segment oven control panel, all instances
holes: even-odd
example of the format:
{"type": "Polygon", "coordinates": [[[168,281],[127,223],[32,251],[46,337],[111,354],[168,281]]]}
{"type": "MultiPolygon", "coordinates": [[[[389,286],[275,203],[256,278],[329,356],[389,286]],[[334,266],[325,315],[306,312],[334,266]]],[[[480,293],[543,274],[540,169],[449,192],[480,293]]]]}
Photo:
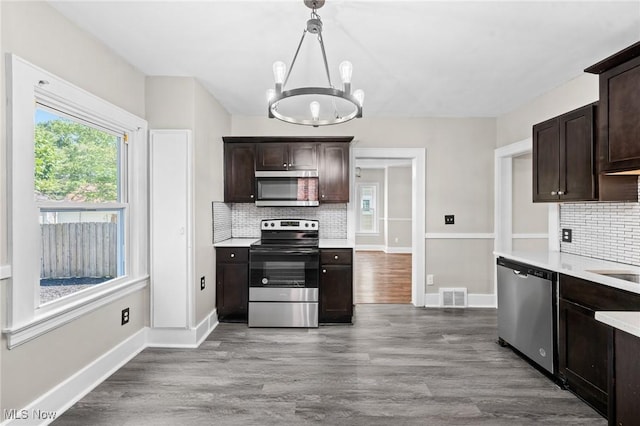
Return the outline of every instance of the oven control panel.
{"type": "Polygon", "coordinates": [[[261,220],[261,229],[264,230],[318,230],[319,224],[319,220],[293,219],[270,219],[266,220],[261,220]]]}

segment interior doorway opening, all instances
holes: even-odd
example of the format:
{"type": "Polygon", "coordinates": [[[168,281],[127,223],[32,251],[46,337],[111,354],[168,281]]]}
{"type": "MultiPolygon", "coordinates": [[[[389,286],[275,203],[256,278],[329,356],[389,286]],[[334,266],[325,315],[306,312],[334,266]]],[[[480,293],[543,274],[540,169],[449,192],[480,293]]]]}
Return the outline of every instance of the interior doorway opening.
{"type": "Polygon", "coordinates": [[[356,285],[355,303],[411,303],[415,306],[424,306],[425,296],[424,268],[425,260],[425,148],[354,148],[352,152],[351,163],[352,201],[348,207],[348,237],[356,243],[355,275],[356,285]],[[363,179],[366,170],[377,168],[406,175],[406,181],[398,187],[389,188],[390,178],[376,184],[373,178],[363,179]],[[397,276],[406,283],[406,275],[410,275],[410,299],[395,287],[393,278],[397,276]],[[393,200],[384,202],[384,196],[391,192],[395,196],[402,193],[407,202],[403,203],[393,200]],[[386,301],[380,302],[384,292],[378,283],[387,288],[386,301]],[[402,264],[403,278],[398,273],[398,268],[402,264]],[[394,302],[398,297],[403,298],[401,302],[394,302]],[[364,279],[364,285],[358,285],[364,279]],[[375,298],[376,291],[380,299],[375,298]]]}

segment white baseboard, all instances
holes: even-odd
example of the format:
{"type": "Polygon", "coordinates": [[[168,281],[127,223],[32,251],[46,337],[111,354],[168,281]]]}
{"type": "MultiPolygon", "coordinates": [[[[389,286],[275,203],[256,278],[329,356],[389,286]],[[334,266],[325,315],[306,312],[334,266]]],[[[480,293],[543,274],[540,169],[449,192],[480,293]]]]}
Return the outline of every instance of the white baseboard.
{"type": "Polygon", "coordinates": [[[385,251],[385,246],[383,245],[369,245],[358,244],[355,248],[356,251],[385,251]]]}
{"type": "Polygon", "coordinates": [[[195,328],[187,329],[152,328],[148,329],[147,344],[148,347],[183,348],[197,348],[218,324],[217,313],[215,309],[211,314],[201,321],[195,328]]]}
{"type": "MultiPolygon", "coordinates": [[[[471,293],[467,295],[467,301],[468,305],[467,308],[497,308],[496,294],[472,294],[471,293]]],[[[432,308],[440,308],[440,298],[439,293],[425,293],[425,307],[432,308]]]]}
{"type": "MultiPolygon", "coordinates": [[[[22,409],[14,411],[15,419],[7,419],[0,423],[0,426],[18,425],[47,425],[60,416],[69,408],[142,351],[148,347],[197,348],[215,328],[218,324],[217,312],[215,309],[193,329],[179,329],[181,330],[143,328],[87,366],[22,409]],[[43,413],[42,417],[38,419],[38,413],[43,413]]],[[[6,418],[5,413],[1,415],[6,418]]]]}
{"type": "Polygon", "coordinates": [[[386,247],[385,249],[385,253],[390,254],[411,254],[412,252],[412,247],[386,247]]]}
{"type": "Polygon", "coordinates": [[[19,419],[8,419],[1,423],[2,426],[9,425],[47,425],[78,401],[143,350],[146,346],[147,328],[143,328],[81,370],[35,400],[18,412],[19,419]],[[39,418],[37,413],[43,413],[50,414],[47,419],[39,418]]]}

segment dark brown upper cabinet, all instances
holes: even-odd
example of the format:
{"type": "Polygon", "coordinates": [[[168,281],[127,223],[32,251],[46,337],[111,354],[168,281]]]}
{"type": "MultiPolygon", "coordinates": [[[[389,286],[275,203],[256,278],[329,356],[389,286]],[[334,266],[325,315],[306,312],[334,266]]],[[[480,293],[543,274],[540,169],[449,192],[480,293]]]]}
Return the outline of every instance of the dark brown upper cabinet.
{"type": "Polygon", "coordinates": [[[590,104],[533,126],[533,202],[617,201],[637,201],[637,178],[629,176],[610,176],[598,175],[596,163],[596,104],[590,104]]]}
{"type": "Polygon", "coordinates": [[[233,203],[255,202],[255,145],[252,143],[239,143],[229,142],[224,144],[224,175],[225,179],[224,186],[224,202],[233,203]]]}
{"type": "Polygon", "coordinates": [[[600,173],[629,173],[640,175],[640,95],[640,41],[586,69],[588,73],[599,74],[599,94],[600,98],[599,119],[599,136],[598,169],[600,173]]]}
{"type": "Polygon", "coordinates": [[[332,136],[322,137],[273,137],[224,136],[225,177],[224,188],[225,202],[255,202],[255,171],[318,170],[320,203],[349,203],[349,145],[354,137],[336,137],[332,136]]]}
{"type": "Polygon", "coordinates": [[[349,203],[349,144],[345,143],[325,143],[320,146],[319,194],[320,201],[326,203],[349,203]]]}
{"type": "Polygon", "coordinates": [[[317,144],[313,143],[283,143],[270,142],[257,144],[256,161],[256,171],[280,171],[287,170],[291,171],[298,170],[317,170],[318,161],[317,148],[317,144]]]}

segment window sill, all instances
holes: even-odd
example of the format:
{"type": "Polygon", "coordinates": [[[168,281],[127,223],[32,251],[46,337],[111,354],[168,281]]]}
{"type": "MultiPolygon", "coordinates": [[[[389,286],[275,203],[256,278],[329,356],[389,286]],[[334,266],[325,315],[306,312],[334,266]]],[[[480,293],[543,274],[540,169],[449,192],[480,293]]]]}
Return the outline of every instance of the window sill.
{"type": "Polygon", "coordinates": [[[149,279],[148,275],[143,277],[120,283],[117,285],[106,288],[102,291],[93,293],[58,308],[49,310],[44,313],[35,316],[33,320],[28,323],[7,329],[2,330],[7,338],[7,345],[9,349],[16,347],[64,325],[80,317],[127,295],[145,288],[148,284],[149,279]]]}

